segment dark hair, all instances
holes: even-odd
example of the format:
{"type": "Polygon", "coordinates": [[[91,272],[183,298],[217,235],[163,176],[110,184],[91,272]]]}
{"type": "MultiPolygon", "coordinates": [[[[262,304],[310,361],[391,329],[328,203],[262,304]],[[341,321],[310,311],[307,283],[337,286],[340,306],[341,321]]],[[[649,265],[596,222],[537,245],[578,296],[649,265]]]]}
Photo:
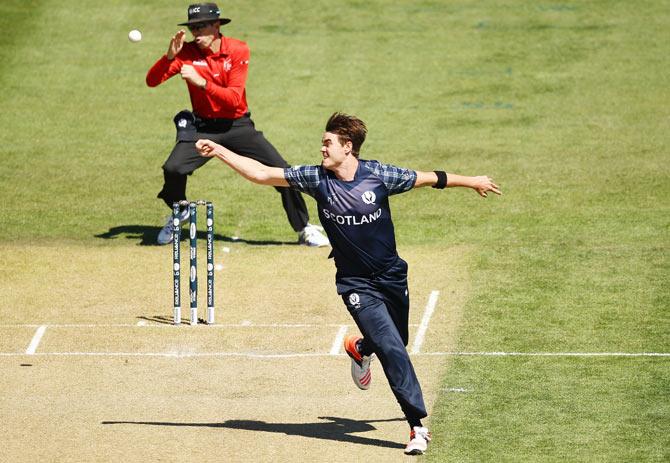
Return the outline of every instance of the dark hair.
{"type": "Polygon", "coordinates": [[[326,125],[326,131],[337,135],[339,142],[343,145],[349,140],[352,144],[352,153],[358,158],[360,148],[366,138],[367,130],[365,123],[356,117],[339,112],[335,112],[329,119],[326,125]]]}

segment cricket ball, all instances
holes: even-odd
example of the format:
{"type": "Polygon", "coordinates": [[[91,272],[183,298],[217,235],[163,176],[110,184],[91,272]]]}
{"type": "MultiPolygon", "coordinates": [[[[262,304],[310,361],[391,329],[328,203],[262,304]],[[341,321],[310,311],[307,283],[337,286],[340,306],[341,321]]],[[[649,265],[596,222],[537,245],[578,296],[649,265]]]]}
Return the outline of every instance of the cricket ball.
{"type": "Polygon", "coordinates": [[[137,42],[141,41],[142,37],[142,35],[140,31],[135,29],[131,30],[128,34],[128,39],[132,42],[137,42]]]}

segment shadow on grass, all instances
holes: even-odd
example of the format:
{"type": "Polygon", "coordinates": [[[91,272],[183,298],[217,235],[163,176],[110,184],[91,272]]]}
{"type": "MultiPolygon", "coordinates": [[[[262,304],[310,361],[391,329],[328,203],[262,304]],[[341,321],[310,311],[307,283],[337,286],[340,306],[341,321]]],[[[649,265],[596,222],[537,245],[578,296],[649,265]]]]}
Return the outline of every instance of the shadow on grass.
{"type": "Polygon", "coordinates": [[[154,426],[197,427],[225,428],[230,429],[277,433],[295,436],[299,436],[365,445],[398,449],[404,448],[403,444],[385,440],[369,438],[351,434],[372,431],[377,429],[369,423],[384,422],[405,421],[404,418],[399,418],[376,420],[356,420],[334,417],[319,417],[320,420],[329,420],[325,422],[305,423],[268,423],[263,421],[249,420],[229,420],[219,423],[188,423],[166,422],[136,421],[102,421],[101,424],[106,425],[128,424],[154,426]]]}
{"type": "MultiPolygon", "coordinates": [[[[123,237],[129,240],[139,240],[139,245],[144,246],[159,246],[156,242],[156,238],[162,227],[155,226],[135,225],[122,225],[110,228],[107,232],[94,235],[96,238],[109,239],[115,239],[123,237]]],[[[219,241],[235,243],[244,243],[250,245],[268,246],[279,245],[298,245],[297,240],[293,242],[266,240],[249,240],[238,238],[234,238],[214,233],[214,240],[219,241]]],[[[206,240],[206,232],[203,230],[198,230],[197,235],[198,239],[206,240]]],[[[182,230],[181,239],[183,241],[188,240],[188,233],[182,230]]]]}

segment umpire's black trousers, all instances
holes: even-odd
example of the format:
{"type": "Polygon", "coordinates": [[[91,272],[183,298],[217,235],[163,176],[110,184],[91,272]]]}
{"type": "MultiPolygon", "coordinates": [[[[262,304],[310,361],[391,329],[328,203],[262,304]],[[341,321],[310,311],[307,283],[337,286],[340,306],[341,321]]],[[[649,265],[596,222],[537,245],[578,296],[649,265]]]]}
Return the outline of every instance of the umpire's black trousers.
{"type": "MultiPolygon", "coordinates": [[[[171,209],[174,202],[186,200],[186,190],[187,176],[211,159],[200,156],[195,147],[195,141],[201,138],[209,139],[240,155],[254,159],[268,166],[285,168],[289,166],[277,151],[265,138],[261,132],[256,130],[253,122],[248,114],[238,119],[202,119],[187,111],[181,111],[174,119],[177,130],[177,143],[163,166],[164,176],[164,186],[158,195],[171,209]]],[[[283,206],[290,224],[296,232],[300,231],[308,224],[308,213],[304,200],[299,192],[290,188],[276,187],[281,196],[283,206]]]]}

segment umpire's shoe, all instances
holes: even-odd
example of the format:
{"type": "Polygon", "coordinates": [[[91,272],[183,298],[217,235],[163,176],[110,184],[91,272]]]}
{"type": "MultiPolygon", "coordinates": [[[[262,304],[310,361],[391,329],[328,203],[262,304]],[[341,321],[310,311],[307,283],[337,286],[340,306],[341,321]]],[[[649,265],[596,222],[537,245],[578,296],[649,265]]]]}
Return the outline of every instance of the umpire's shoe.
{"type": "Polygon", "coordinates": [[[321,247],[330,245],[328,238],[322,234],[323,228],[312,224],[308,224],[303,230],[299,232],[299,244],[301,244],[312,247],[321,247]]]}
{"type": "MultiPolygon", "coordinates": [[[[165,245],[171,243],[173,240],[173,232],[174,230],[173,217],[171,214],[167,219],[165,224],[158,234],[157,239],[157,243],[160,245],[165,245]]],[[[184,208],[180,213],[180,225],[189,219],[190,213],[188,208],[184,208]]]]}

